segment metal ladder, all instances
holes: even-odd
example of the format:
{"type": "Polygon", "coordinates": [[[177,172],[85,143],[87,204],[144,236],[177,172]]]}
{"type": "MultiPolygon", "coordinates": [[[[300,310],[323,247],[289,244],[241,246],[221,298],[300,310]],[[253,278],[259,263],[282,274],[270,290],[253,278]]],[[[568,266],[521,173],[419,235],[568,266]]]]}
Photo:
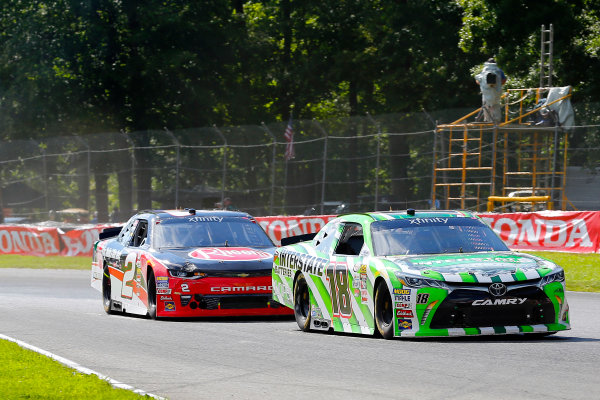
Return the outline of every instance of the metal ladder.
{"type": "Polygon", "coordinates": [[[553,63],[553,24],[549,24],[549,29],[545,29],[545,25],[541,25],[541,38],[540,75],[540,88],[548,88],[552,87],[553,63]]]}

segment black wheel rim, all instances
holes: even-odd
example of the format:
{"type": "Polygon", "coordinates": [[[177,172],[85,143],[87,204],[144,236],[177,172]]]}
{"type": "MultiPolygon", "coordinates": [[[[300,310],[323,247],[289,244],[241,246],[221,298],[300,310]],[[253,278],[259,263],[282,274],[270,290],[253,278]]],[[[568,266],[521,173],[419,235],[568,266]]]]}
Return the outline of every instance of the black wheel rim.
{"type": "Polygon", "coordinates": [[[382,326],[388,327],[392,323],[393,315],[392,304],[390,295],[386,287],[382,285],[379,289],[377,299],[377,318],[382,326]]]}
{"type": "Polygon", "coordinates": [[[111,284],[110,277],[108,273],[108,270],[104,270],[102,284],[103,299],[105,308],[109,308],[110,307],[111,297],[111,284]]]}
{"type": "Polygon", "coordinates": [[[310,310],[310,304],[308,288],[304,280],[300,280],[298,283],[298,288],[296,292],[295,305],[296,312],[305,318],[308,317],[310,310]]]}
{"type": "Polygon", "coordinates": [[[148,303],[151,314],[155,313],[156,307],[156,288],[154,275],[152,274],[149,279],[148,288],[148,303]]]}

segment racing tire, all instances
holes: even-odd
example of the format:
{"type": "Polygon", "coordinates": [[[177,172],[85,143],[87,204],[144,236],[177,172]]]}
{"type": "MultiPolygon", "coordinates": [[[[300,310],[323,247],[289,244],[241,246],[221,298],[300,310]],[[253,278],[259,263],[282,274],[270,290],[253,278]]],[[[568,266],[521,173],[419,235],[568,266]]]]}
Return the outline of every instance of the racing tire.
{"type": "Polygon", "coordinates": [[[102,286],[103,308],[107,314],[114,314],[115,312],[112,307],[113,303],[111,296],[111,280],[109,272],[108,267],[105,266],[103,270],[102,286]]]}
{"type": "Polygon", "coordinates": [[[152,319],[157,320],[157,312],[156,297],[157,299],[156,290],[156,281],[155,276],[152,269],[148,268],[148,282],[147,286],[148,292],[147,290],[148,298],[148,316],[152,319]]]}
{"type": "Polygon", "coordinates": [[[294,313],[296,321],[300,329],[306,332],[310,330],[310,323],[311,319],[310,310],[310,293],[308,285],[303,275],[304,274],[299,274],[294,287],[294,313]]]}
{"type": "Polygon", "coordinates": [[[375,295],[374,310],[376,327],[380,335],[385,339],[392,339],[394,336],[394,321],[393,304],[391,296],[386,284],[382,280],[377,286],[375,295]]]}

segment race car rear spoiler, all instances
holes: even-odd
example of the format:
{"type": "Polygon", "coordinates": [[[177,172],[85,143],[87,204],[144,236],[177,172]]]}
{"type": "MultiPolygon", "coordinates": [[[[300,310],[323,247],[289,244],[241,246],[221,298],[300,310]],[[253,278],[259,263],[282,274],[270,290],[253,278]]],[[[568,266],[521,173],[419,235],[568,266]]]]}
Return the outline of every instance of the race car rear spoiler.
{"type": "Polygon", "coordinates": [[[284,246],[293,244],[306,241],[311,240],[316,236],[316,233],[309,233],[311,234],[306,234],[289,237],[283,238],[281,240],[281,245],[284,246]]]}
{"type": "Polygon", "coordinates": [[[116,227],[112,227],[103,229],[103,231],[99,233],[99,239],[101,240],[113,237],[118,236],[121,231],[123,227],[124,226],[120,226],[116,227]]]}

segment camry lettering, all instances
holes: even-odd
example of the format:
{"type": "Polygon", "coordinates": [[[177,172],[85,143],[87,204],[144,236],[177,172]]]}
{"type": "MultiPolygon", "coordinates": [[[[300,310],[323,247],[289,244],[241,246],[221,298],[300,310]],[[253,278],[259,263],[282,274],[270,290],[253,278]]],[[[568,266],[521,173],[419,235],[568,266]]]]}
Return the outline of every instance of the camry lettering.
{"type": "Polygon", "coordinates": [[[242,292],[265,291],[272,291],[272,286],[235,286],[233,287],[211,287],[211,292],[225,293],[232,292],[242,292]]]}
{"type": "Polygon", "coordinates": [[[527,299],[528,298],[513,298],[509,299],[496,299],[492,300],[490,299],[480,300],[476,300],[472,302],[473,307],[474,306],[497,305],[520,305],[524,303],[527,299]]]}

